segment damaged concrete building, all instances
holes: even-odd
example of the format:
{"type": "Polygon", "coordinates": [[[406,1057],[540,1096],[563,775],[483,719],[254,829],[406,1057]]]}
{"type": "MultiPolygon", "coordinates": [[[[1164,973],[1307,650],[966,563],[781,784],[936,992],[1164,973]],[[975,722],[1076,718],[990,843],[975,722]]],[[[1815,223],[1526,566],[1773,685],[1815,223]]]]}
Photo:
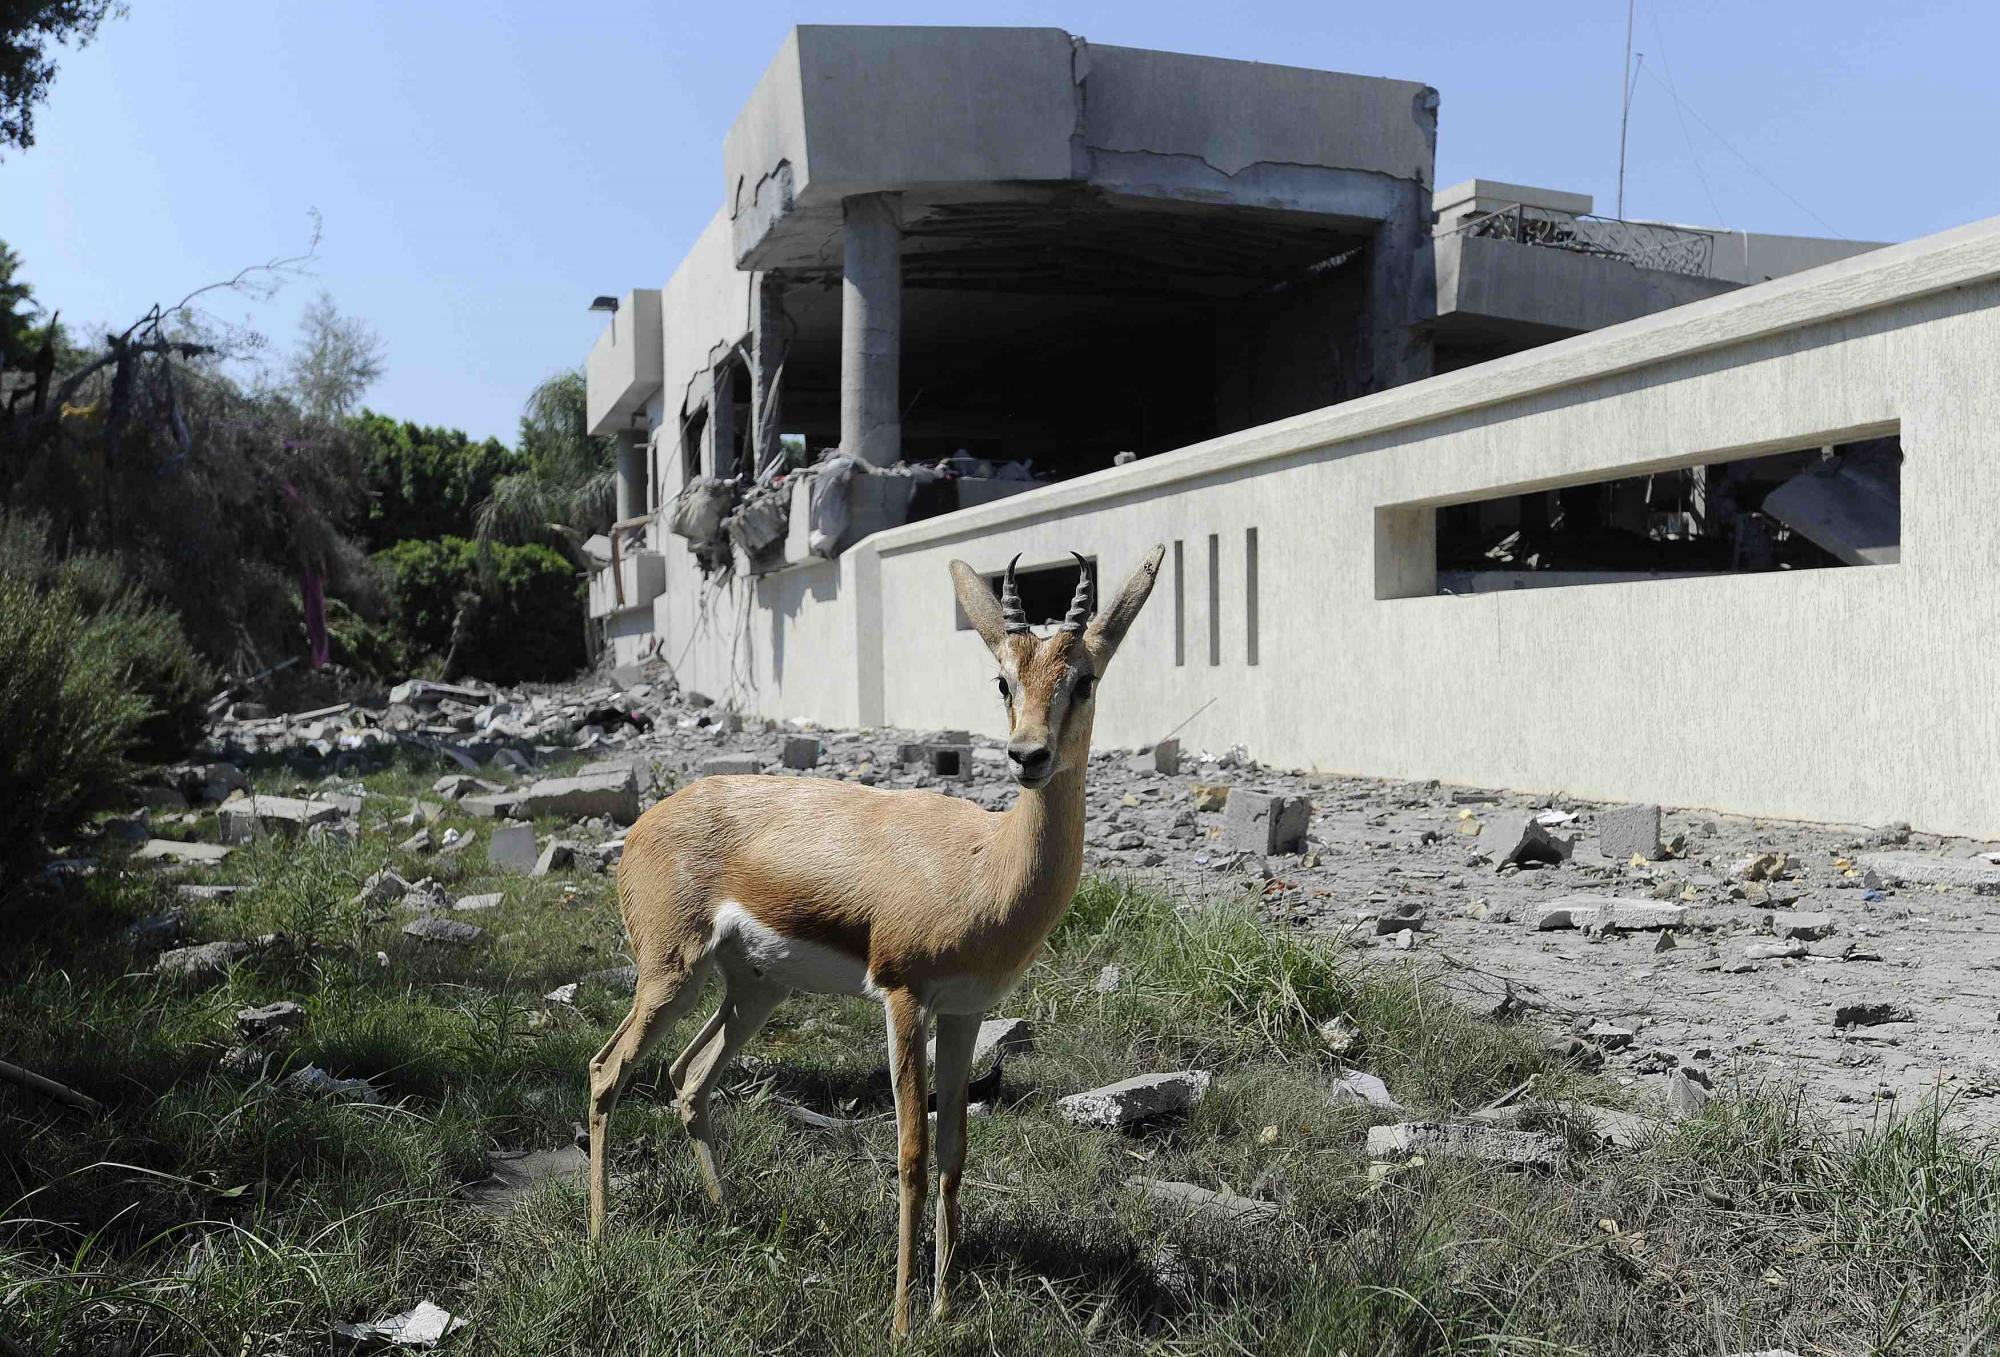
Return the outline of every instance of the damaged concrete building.
{"type": "Polygon", "coordinates": [[[689,686],[750,713],[850,725],[973,727],[995,720],[981,647],[965,644],[943,565],[957,555],[994,574],[1019,550],[1031,615],[1060,617],[1078,567],[1122,576],[1155,540],[1170,543],[1161,592],[1128,641],[1118,695],[1100,714],[1100,743],[1143,745],[1201,711],[1181,738],[1288,766],[1571,792],[1813,819],[1904,820],[1941,831],[2000,833],[2000,785],[1974,771],[2000,752],[2000,717],[1967,709],[1993,644],[1962,584],[1996,565],[1994,539],[1954,506],[2000,476],[1973,451],[1974,406],[1994,404],[2000,233],[1985,225],[1897,247],[1598,217],[1588,196],[1481,180],[1434,187],[1438,93],[1419,83],[1105,46],[1055,30],[806,26],[790,34],[724,142],[720,207],[666,285],[598,299],[611,318],[588,360],[591,430],[619,440],[619,526],[597,542],[589,609],[619,662],[656,654],[689,686]]]}

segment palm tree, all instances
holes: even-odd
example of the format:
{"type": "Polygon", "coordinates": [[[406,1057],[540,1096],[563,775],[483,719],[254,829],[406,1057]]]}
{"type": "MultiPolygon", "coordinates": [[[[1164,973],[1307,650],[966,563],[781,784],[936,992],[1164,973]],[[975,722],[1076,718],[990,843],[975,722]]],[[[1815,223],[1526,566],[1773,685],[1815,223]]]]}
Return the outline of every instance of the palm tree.
{"type": "Polygon", "coordinates": [[[521,419],[518,449],[523,467],[497,480],[476,515],[479,541],[539,542],[555,546],[581,567],[586,564],[580,544],[588,535],[609,530],[615,512],[616,464],[613,440],[587,434],[587,386],[582,368],[558,372],[539,385],[529,397],[521,419]]]}

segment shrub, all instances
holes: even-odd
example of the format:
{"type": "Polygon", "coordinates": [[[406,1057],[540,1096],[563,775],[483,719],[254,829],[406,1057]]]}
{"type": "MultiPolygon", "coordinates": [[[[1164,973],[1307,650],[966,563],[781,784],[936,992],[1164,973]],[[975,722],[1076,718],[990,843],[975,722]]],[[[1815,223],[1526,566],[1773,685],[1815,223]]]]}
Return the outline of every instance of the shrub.
{"type": "Polygon", "coordinates": [[[124,771],[124,758],[149,710],[146,702],[126,687],[104,618],[88,621],[73,586],[63,582],[42,583],[17,572],[0,569],[0,731],[0,821],[9,827],[0,838],[0,881],[11,879],[52,838],[70,830],[124,771]]]}
{"type": "Polygon", "coordinates": [[[162,761],[180,757],[199,738],[205,718],[205,700],[216,682],[211,668],[197,655],[176,615],[145,600],[113,558],[88,552],[59,557],[49,549],[46,527],[39,519],[17,517],[0,518],[0,573],[37,592],[62,594],[78,615],[84,635],[77,638],[105,668],[111,685],[140,699],[147,710],[136,728],[130,754],[162,761]]]}
{"type": "Polygon", "coordinates": [[[584,666],[581,589],[574,567],[553,549],[537,545],[475,544],[460,537],[401,542],[375,557],[387,578],[391,624],[413,659],[423,654],[441,662],[449,658],[451,670],[503,683],[564,678],[584,666]]]}

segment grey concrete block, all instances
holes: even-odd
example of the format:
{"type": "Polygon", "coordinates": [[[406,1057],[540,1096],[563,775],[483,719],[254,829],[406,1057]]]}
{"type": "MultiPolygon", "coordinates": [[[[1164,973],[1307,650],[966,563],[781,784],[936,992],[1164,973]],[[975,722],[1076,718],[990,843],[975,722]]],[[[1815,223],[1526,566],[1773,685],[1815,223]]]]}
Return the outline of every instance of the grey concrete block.
{"type": "Polygon", "coordinates": [[[538,842],[533,826],[523,825],[506,825],[494,829],[489,842],[487,855],[489,864],[503,871],[525,874],[533,870],[538,860],[538,842]]]}
{"type": "Polygon", "coordinates": [[[1056,1115],[1070,1124],[1108,1128],[1127,1127],[1162,1116],[1184,1112],[1206,1094],[1212,1077],[1208,1071],[1194,1070],[1144,1075],[1059,1099],[1055,1105],[1056,1115]]]}
{"type": "Polygon", "coordinates": [[[1504,1165],[1541,1169],[1553,1168],[1562,1154],[1564,1143],[1560,1136],[1536,1132],[1514,1131],[1481,1125],[1420,1121],[1373,1127],[1368,1131],[1367,1146],[1370,1157],[1380,1159],[1415,1155],[1469,1157],[1504,1165]]]}
{"type": "Polygon", "coordinates": [[[1311,803],[1305,799],[1239,790],[1230,793],[1224,807],[1224,844],[1231,849],[1262,854],[1293,853],[1302,849],[1310,821],[1311,803]]]}
{"type": "Polygon", "coordinates": [[[819,763],[823,750],[822,742],[818,737],[807,735],[790,735],[783,740],[779,757],[784,767],[796,770],[811,769],[819,763]]]}
{"type": "Polygon", "coordinates": [[[701,776],[757,775],[763,773],[764,759],[754,755],[719,755],[704,760],[700,766],[701,776]]]}
{"type": "Polygon", "coordinates": [[[1602,895],[1579,894],[1566,896],[1536,907],[1535,930],[1548,931],[1573,928],[1604,931],[1636,931],[1684,927],[1688,911],[1685,906],[1602,895]]]}
{"type": "Polygon", "coordinates": [[[498,908],[504,903],[504,894],[497,892],[464,896],[458,899],[452,906],[452,910],[465,912],[484,911],[498,908]]]}
{"type": "Polygon", "coordinates": [[[1661,808],[1655,804],[1639,804],[1608,809],[1599,814],[1598,827],[1601,854],[1620,863],[1636,857],[1650,861],[1662,857],[1661,828],[1661,808]]]}
{"type": "Polygon", "coordinates": [[[1156,743],[1151,754],[1154,771],[1166,775],[1172,776],[1179,774],[1181,759],[1181,747],[1178,739],[1168,738],[1156,743]]]}

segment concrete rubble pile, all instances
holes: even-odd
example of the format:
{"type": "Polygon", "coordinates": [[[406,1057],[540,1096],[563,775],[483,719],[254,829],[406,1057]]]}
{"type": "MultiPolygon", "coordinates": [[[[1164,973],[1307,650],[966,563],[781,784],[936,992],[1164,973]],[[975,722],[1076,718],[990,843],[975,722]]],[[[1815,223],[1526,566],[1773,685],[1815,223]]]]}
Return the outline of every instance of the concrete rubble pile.
{"type": "MultiPolygon", "coordinates": [[[[2000,969],[2000,938],[1985,924],[2000,886],[2000,844],[1941,839],[1898,825],[1870,828],[1791,825],[1644,805],[1602,806],[1555,796],[1290,772],[1260,766],[1242,749],[1205,750],[1185,733],[1145,747],[1092,752],[1085,837],[1086,870],[1139,880],[1191,899],[1237,894],[1282,926],[1418,964],[1436,960],[1462,1000],[1507,1021],[1532,1016],[1552,1027],[1565,1058],[1624,1072],[1661,1116],[1702,1100],[1716,1076],[1803,1068],[1816,1099],[1862,1121],[1882,1102],[1945,1088],[1971,1118],[2000,1124],[2000,1063],[1988,1039],[1994,1012],[1974,971],[2000,969]]],[[[414,853],[473,856],[481,868],[527,877],[616,869],[627,828],[657,799],[703,776],[809,777],[894,789],[927,788],[1001,811],[1015,799],[998,722],[984,731],[843,730],[758,718],[676,685],[664,665],[648,662],[558,686],[512,689],[410,680],[382,701],[286,715],[239,702],[221,713],[198,756],[163,775],[120,836],[162,867],[197,872],[263,837],[352,833],[360,819],[408,827],[414,853]],[[398,747],[427,751],[450,767],[415,805],[368,804],[352,780],[398,747]],[[301,773],[286,796],[250,795],[240,766],[277,755],[301,773]],[[221,845],[165,837],[207,817],[220,826],[221,845]],[[468,833],[436,822],[448,804],[492,822],[468,833]]],[[[380,883],[386,912],[408,914],[411,942],[430,947],[481,946],[477,912],[498,902],[380,883]]],[[[236,958],[205,951],[162,962],[195,978],[223,974],[236,958]]]]}

